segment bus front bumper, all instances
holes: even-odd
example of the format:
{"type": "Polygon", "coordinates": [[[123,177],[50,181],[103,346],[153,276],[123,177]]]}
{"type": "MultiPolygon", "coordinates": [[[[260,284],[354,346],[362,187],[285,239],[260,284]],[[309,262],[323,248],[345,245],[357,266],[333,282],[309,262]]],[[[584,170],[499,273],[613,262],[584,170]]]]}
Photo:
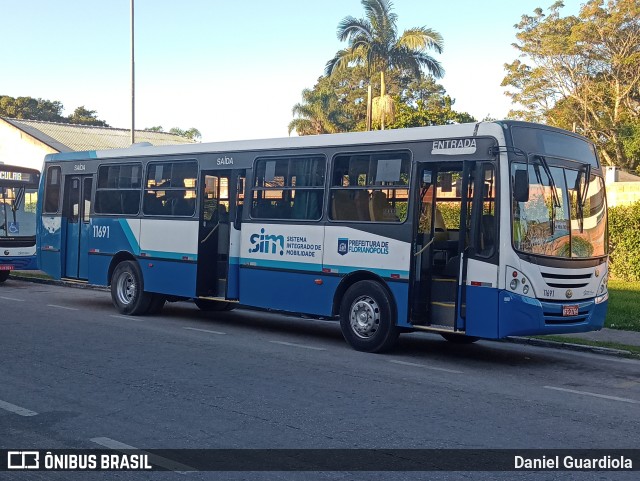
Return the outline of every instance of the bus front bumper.
{"type": "Polygon", "coordinates": [[[499,295],[499,337],[530,335],[538,335],[572,333],[586,332],[602,329],[605,319],[608,301],[607,294],[598,298],[594,298],[572,301],[552,301],[540,300],[523,296],[507,291],[501,291],[499,295]],[[578,306],[578,315],[563,315],[563,306],[578,306]]]}

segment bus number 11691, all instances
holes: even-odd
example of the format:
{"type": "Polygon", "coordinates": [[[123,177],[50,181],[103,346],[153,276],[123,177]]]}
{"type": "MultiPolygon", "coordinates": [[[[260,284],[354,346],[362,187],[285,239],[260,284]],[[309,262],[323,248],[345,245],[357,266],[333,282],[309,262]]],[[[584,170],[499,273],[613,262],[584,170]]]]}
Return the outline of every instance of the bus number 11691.
{"type": "Polygon", "coordinates": [[[96,238],[108,238],[110,237],[109,226],[105,226],[95,225],[93,227],[93,237],[96,238]]]}

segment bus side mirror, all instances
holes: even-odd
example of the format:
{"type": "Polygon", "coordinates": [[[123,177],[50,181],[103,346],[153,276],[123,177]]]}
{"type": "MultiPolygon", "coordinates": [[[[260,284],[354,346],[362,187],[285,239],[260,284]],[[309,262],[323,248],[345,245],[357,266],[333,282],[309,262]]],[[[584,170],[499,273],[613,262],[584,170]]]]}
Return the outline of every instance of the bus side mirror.
{"type": "Polygon", "coordinates": [[[515,173],[514,186],[513,193],[514,199],[518,202],[527,202],[529,199],[529,185],[528,170],[516,170],[515,173]]]}

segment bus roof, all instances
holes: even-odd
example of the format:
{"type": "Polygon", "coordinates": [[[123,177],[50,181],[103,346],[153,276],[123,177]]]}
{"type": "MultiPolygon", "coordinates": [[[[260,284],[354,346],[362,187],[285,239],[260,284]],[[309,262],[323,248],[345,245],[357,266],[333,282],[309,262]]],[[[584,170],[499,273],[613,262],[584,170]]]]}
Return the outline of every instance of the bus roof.
{"type": "Polygon", "coordinates": [[[113,158],[139,156],[173,155],[214,152],[233,152],[259,150],[270,150],[292,148],[306,148],[336,146],[359,144],[374,144],[384,142],[399,142],[443,138],[472,136],[476,127],[476,123],[461,124],[377,131],[342,133],[266,139],[244,140],[158,146],[133,145],[127,148],[95,151],[59,153],[46,155],[45,161],[54,161],[77,160],[89,158],[113,158]]]}
{"type": "Polygon", "coordinates": [[[487,131],[496,133],[496,130],[517,125],[541,128],[564,133],[588,141],[588,139],[576,134],[550,126],[517,121],[508,120],[408,128],[387,130],[315,135],[265,139],[243,140],[154,146],[135,144],[127,148],[105,150],[48,154],[44,162],[81,160],[91,158],[113,158],[192,154],[217,152],[221,153],[264,150],[295,149],[352,145],[361,145],[465,137],[477,135],[487,135],[487,131]]]}

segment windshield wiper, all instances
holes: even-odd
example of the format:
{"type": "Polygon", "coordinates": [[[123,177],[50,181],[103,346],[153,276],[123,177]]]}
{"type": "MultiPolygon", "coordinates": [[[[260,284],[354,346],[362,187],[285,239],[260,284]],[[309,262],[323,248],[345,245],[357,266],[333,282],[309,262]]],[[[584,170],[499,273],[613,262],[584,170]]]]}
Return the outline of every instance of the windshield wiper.
{"type": "Polygon", "coordinates": [[[578,212],[579,230],[581,234],[584,230],[584,208],[586,203],[588,190],[588,186],[590,178],[591,165],[586,163],[584,172],[582,169],[579,172],[576,183],[576,187],[575,189],[578,196],[577,208],[578,212]],[[580,179],[583,174],[584,176],[584,185],[581,189],[580,184],[580,179]]]}
{"type": "Polygon", "coordinates": [[[560,201],[557,192],[555,182],[545,157],[541,156],[537,156],[540,160],[544,170],[548,177],[551,190],[552,194],[552,198],[555,207],[561,207],[560,201]]]}
{"type": "MultiPolygon", "coordinates": [[[[551,190],[552,204],[552,212],[550,226],[550,230],[552,236],[555,232],[555,211],[556,207],[561,207],[560,201],[558,195],[554,179],[552,175],[549,167],[545,158],[539,155],[535,157],[540,160],[540,164],[541,164],[549,180],[549,186],[551,190]]],[[[539,173],[536,168],[536,174],[541,185],[544,185],[541,181],[539,173]]]]}

